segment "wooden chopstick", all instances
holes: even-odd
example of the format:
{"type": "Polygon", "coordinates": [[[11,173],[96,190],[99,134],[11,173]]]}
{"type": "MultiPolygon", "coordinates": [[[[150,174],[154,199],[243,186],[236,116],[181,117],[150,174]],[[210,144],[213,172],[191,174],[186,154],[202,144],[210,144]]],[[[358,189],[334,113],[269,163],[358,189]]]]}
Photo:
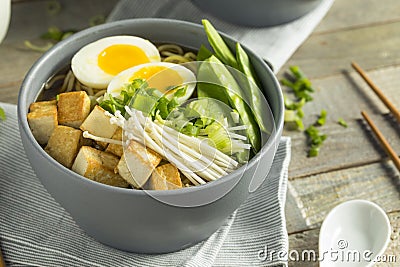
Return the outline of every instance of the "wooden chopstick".
{"type": "Polygon", "coordinates": [[[365,111],[362,111],[361,113],[364,118],[367,122],[377,137],[381,144],[385,149],[385,150],[390,158],[391,158],[398,170],[400,171],[400,160],[398,156],[386,139],[374,123],[369,116],[365,111]]]}
{"type": "Polygon", "coordinates": [[[364,70],[357,64],[357,63],[353,62],[351,64],[352,66],[360,75],[366,82],[375,93],[387,107],[396,119],[400,122],[400,112],[396,108],[390,101],[383,93],[382,90],[377,87],[373,82],[366,74],[364,70]]]}

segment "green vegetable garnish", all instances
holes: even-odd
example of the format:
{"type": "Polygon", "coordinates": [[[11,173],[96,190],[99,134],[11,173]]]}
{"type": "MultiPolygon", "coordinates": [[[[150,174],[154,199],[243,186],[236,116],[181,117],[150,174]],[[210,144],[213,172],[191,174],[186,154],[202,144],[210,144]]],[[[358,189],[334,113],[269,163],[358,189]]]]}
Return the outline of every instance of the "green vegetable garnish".
{"type": "Polygon", "coordinates": [[[248,56],[239,43],[236,43],[236,56],[238,64],[239,69],[245,76],[241,84],[245,85],[247,96],[250,100],[252,111],[260,129],[265,132],[269,132],[266,126],[268,123],[266,114],[270,113],[266,106],[263,102],[263,96],[260,90],[259,83],[256,78],[255,72],[248,56]]]}
{"type": "Polygon", "coordinates": [[[56,27],[50,27],[47,32],[41,35],[40,37],[45,40],[49,40],[52,42],[47,42],[45,46],[40,46],[32,44],[29,40],[25,40],[24,42],[25,46],[35,51],[41,52],[45,52],[55,45],[54,44],[70,36],[76,32],[75,30],[71,30],[63,31],[56,27]]]}
{"type": "Polygon", "coordinates": [[[305,131],[309,139],[310,149],[308,153],[309,158],[310,157],[314,157],[318,155],[320,147],[321,147],[322,143],[326,140],[327,136],[324,134],[320,134],[319,130],[315,127],[316,126],[311,125],[305,131]]]}
{"type": "Polygon", "coordinates": [[[345,128],[349,127],[348,126],[347,122],[342,118],[339,118],[338,120],[338,124],[344,127],[345,128]]]}
{"type": "Polygon", "coordinates": [[[300,117],[298,111],[292,110],[287,110],[286,108],[284,115],[284,120],[285,124],[289,129],[294,130],[304,130],[304,126],[303,124],[302,117],[300,117]]]}
{"type": "Polygon", "coordinates": [[[289,129],[294,130],[304,130],[304,127],[302,119],[304,117],[304,113],[302,109],[305,103],[305,99],[301,99],[300,101],[294,102],[290,100],[285,97],[284,104],[285,102],[285,109],[284,120],[285,124],[289,129]]]}
{"type": "Polygon", "coordinates": [[[121,91],[120,96],[119,98],[115,97],[114,97],[110,94],[106,94],[103,99],[99,102],[100,107],[114,114],[118,110],[120,111],[123,116],[125,113],[125,106],[129,106],[132,100],[136,93],[136,91],[143,87],[144,88],[148,87],[147,86],[147,82],[145,80],[141,79],[136,79],[131,82],[131,83],[127,85],[121,91]]]}
{"type": "Polygon", "coordinates": [[[89,22],[89,26],[94,26],[99,25],[105,23],[106,19],[106,17],[104,15],[100,14],[98,15],[96,15],[90,18],[89,22]]]}
{"type": "Polygon", "coordinates": [[[213,55],[213,53],[203,45],[201,45],[199,51],[198,51],[196,60],[199,61],[203,61],[207,59],[208,58],[213,55]]]}
{"type": "Polygon", "coordinates": [[[235,57],[231,51],[217,31],[209,21],[203,18],[202,23],[203,25],[208,38],[208,40],[215,53],[216,57],[225,64],[230,66],[236,69],[238,68],[238,65],[235,57]]]}
{"type": "Polygon", "coordinates": [[[198,71],[199,81],[206,80],[211,83],[202,83],[198,84],[198,97],[209,97],[217,99],[227,104],[227,103],[238,112],[243,122],[243,124],[247,126],[246,132],[252,146],[256,153],[261,147],[261,136],[259,127],[250,108],[244,100],[244,94],[235,79],[226,67],[214,56],[212,56],[206,60],[210,64],[202,64],[198,71]],[[200,78],[204,76],[204,80],[200,78]]]}
{"type": "Polygon", "coordinates": [[[24,42],[25,46],[29,48],[34,51],[41,52],[45,52],[50,49],[53,45],[52,43],[47,43],[46,45],[42,46],[35,45],[30,42],[31,41],[25,40],[24,42]]]}
{"type": "Polygon", "coordinates": [[[0,107],[0,120],[4,120],[2,121],[6,120],[6,115],[4,109],[0,107]]]}
{"type": "Polygon", "coordinates": [[[54,16],[60,13],[61,9],[61,5],[59,1],[53,0],[49,0],[51,1],[47,1],[47,3],[46,10],[48,14],[54,16]]]}
{"type": "Polygon", "coordinates": [[[292,75],[290,76],[293,81],[293,82],[285,78],[281,80],[281,84],[288,87],[292,89],[298,100],[305,99],[306,102],[314,100],[313,99],[310,93],[314,92],[315,91],[312,86],[310,81],[309,80],[303,73],[298,66],[290,66],[289,68],[291,72],[292,75]]]}
{"type": "Polygon", "coordinates": [[[316,123],[316,125],[321,126],[325,124],[326,123],[327,111],[323,109],[321,112],[321,113],[316,123]]]}
{"type": "Polygon", "coordinates": [[[40,36],[43,39],[50,40],[56,42],[58,42],[70,36],[76,32],[76,30],[69,30],[63,31],[58,28],[59,27],[52,27],[48,28],[48,31],[40,36]]]}

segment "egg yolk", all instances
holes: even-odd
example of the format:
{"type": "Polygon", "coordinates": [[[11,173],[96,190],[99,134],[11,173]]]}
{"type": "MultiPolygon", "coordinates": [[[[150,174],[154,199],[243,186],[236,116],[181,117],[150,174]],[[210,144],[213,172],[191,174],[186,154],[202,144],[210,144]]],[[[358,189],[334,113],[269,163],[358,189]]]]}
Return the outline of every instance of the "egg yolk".
{"type": "Polygon", "coordinates": [[[122,71],[131,67],[141,64],[151,62],[147,56],[142,49],[136,46],[124,44],[118,44],[116,45],[112,45],[104,49],[98,56],[98,66],[105,72],[112,75],[116,75],[122,71]]]}
{"type": "Polygon", "coordinates": [[[136,72],[134,74],[129,80],[131,83],[135,79],[142,79],[146,80],[150,88],[157,88],[160,92],[164,93],[172,87],[182,85],[183,80],[179,73],[172,69],[162,66],[148,66],[142,68],[136,72]]]}

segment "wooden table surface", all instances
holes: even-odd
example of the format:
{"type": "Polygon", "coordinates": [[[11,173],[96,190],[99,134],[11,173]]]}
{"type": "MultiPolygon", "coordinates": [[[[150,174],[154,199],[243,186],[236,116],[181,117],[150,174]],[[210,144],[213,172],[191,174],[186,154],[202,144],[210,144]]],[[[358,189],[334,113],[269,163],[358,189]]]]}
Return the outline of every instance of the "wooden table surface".
{"type": "MultiPolygon", "coordinates": [[[[296,52],[282,69],[286,69],[291,65],[299,65],[318,90],[314,95],[314,101],[305,104],[305,125],[313,123],[322,109],[326,109],[328,113],[327,123],[320,130],[329,135],[317,158],[307,158],[306,136],[302,133],[284,130],[284,135],[292,137],[292,157],[289,173],[289,183],[286,210],[287,229],[289,234],[290,250],[318,250],[318,236],[321,223],[329,211],[338,204],[344,201],[354,199],[364,199],[372,201],[381,206],[389,216],[392,227],[391,241],[385,255],[398,263],[380,263],[376,266],[400,266],[400,178],[398,172],[361,118],[360,111],[367,110],[378,126],[383,132],[396,151],[400,154],[400,126],[357,74],[351,69],[350,62],[355,61],[359,63],[396,106],[400,110],[400,0],[336,0],[332,8],[314,32],[296,52]],[[340,116],[348,122],[348,128],[341,127],[336,122],[340,116]]],[[[41,53],[28,50],[23,43],[24,39],[40,43],[38,36],[52,26],[63,28],[82,29],[88,26],[90,17],[100,14],[107,15],[117,0],[96,2],[88,0],[70,1],[61,1],[63,8],[57,16],[46,13],[47,1],[26,1],[14,1],[12,9],[12,19],[8,35],[0,47],[0,102],[16,103],[19,87],[25,74],[36,59],[40,57],[41,53]],[[79,2],[79,9],[69,3],[79,2]]],[[[290,266],[318,266],[317,262],[304,261],[298,262],[291,261],[290,266]]],[[[282,70],[277,76],[284,75],[282,70]]]]}

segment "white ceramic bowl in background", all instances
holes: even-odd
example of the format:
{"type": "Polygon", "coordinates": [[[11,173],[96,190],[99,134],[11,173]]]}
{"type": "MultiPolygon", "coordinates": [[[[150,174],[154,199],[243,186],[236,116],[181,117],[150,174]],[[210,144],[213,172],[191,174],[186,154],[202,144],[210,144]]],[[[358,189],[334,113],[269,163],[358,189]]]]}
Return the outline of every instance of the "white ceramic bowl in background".
{"type": "Polygon", "coordinates": [[[328,215],[325,219],[321,227],[319,239],[319,255],[321,260],[320,267],[350,266],[365,267],[372,266],[375,258],[381,256],[384,252],[390,240],[391,228],[389,220],[385,212],[377,205],[371,202],[364,200],[352,200],[343,203],[335,207],[328,215]],[[324,254],[324,260],[321,259],[324,254]]]}
{"type": "Polygon", "coordinates": [[[2,42],[7,32],[10,20],[11,8],[11,0],[0,0],[0,43],[2,42]]]}

